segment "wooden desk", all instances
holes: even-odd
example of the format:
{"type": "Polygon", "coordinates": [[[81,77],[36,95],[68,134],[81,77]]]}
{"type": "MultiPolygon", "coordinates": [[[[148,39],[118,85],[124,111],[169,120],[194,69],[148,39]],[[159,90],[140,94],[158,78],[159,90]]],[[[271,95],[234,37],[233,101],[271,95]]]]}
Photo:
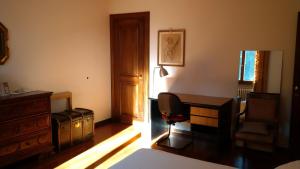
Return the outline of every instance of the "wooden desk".
{"type": "MultiPolygon", "coordinates": [[[[175,93],[185,105],[187,105],[190,110],[190,122],[192,126],[196,125],[209,127],[218,129],[217,130],[218,141],[222,142],[230,140],[231,116],[232,98],[213,97],[209,96],[196,95],[177,93],[175,93]]],[[[157,98],[150,98],[151,112],[151,124],[152,130],[151,128],[152,139],[157,137],[166,131],[167,125],[161,118],[161,116],[158,107],[157,98]]]]}

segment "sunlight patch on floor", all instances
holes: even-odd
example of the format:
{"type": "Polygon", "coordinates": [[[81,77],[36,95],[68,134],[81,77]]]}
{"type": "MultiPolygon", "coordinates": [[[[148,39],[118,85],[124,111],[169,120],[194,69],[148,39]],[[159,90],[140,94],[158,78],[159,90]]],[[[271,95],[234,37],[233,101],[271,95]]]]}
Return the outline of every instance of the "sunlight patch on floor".
{"type": "Polygon", "coordinates": [[[111,152],[115,149],[131,139],[137,135],[141,132],[138,128],[133,125],[129,127],[113,136],[98,144],[84,152],[78,155],[64,163],[55,168],[58,169],[64,169],[68,168],[69,169],[74,169],[85,168],[89,166],[106,155],[107,154],[111,152]]]}
{"type": "Polygon", "coordinates": [[[143,145],[142,138],[139,138],[139,139],[130,144],[108,159],[104,162],[95,168],[98,169],[105,169],[109,168],[115,164],[122,160],[133,153],[139,149],[143,147],[143,145]]]}
{"type": "Polygon", "coordinates": [[[158,137],[152,140],[148,137],[150,136],[151,138],[151,134],[149,130],[149,126],[146,124],[141,124],[141,123],[137,125],[134,126],[139,126],[139,128],[143,129],[142,132],[142,137],[138,139],[124,148],[114,155],[108,159],[98,166],[97,165],[96,169],[105,169],[109,168],[115,164],[119,162],[139,149],[144,148],[151,148],[151,145],[156,143],[160,138],[165,137],[168,133],[166,132],[161,135],[158,137]]]}

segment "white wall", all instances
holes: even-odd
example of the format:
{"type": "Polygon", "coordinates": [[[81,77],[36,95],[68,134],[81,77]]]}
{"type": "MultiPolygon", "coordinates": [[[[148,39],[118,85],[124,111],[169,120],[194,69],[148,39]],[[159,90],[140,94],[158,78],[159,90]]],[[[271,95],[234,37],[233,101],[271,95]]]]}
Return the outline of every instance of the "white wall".
{"type": "Polygon", "coordinates": [[[269,63],[268,72],[267,88],[267,92],[270,93],[280,93],[281,83],[282,65],[282,51],[270,51],[269,63]]]}
{"type": "Polygon", "coordinates": [[[44,90],[56,92],[69,90],[73,92],[73,103],[74,107],[85,107],[95,110],[95,121],[98,121],[110,118],[110,65],[109,42],[109,27],[108,8],[106,0],[42,0],[0,0],[0,21],[9,29],[9,39],[10,57],[6,64],[0,67],[0,81],[8,81],[13,88],[23,88],[31,90],[44,90]]]}
{"type": "Polygon", "coordinates": [[[243,49],[279,50],[283,50],[283,72],[281,90],[282,95],[281,98],[280,144],[284,146],[288,145],[289,123],[291,104],[292,79],[293,75],[293,65],[295,49],[297,11],[300,7],[300,3],[296,0],[246,0],[242,1],[238,0],[155,0],[148,1],[133,0],[109,0],[109,13],[123,13],[145,11],[150,11],[150,90],[150,96],[153,92],[152,85],[152,70],[157,62],[157,30],[173,28],[173,29],[182,28],[186,29],[186,55],[185,59],[186,63],[185,67],[166,67],[171,75],[166,78],[161,80],[160,89],[169,91],[219,96],[223,96],[232,97],[236,95],[239,57],[239,51],[243,49]]]}

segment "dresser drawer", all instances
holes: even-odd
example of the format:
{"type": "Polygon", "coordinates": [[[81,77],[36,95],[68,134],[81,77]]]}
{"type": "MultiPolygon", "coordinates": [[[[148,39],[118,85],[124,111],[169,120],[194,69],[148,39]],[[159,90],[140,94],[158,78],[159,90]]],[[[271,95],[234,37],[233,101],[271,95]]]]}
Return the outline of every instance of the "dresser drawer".
{"type": "Polygon", "coordinates": [[[205,108],[195,107],[191,107],[191,111],[190,114],[193,115],[202,116],[209,117],[218,118],[218,110],[205,108]]]}
{"type": "Polygon", "coordinates": [[[28,118],[26,118],[14,121],[13,123],[5,123],[1,125],[0,126],[0,141],[3,140],[9,139],[16,136],[23,135],[37,131],[50,127],[50,115],[48,114],[45,114],[41,115],[28,118]]]}
{"type": "Polygon", "coordinates": [[[26,119],[25,121],[21,121],[19,126],[20,130],[20,133],[25,134],[25,133],[29,133],[40,130],[46,128],[50,127],[50,116],[49,114],[45,114],[43,115],[37,116],[30,118],[26,119]]]}
{"type": "Polygon", "coordinates": [[[17,125],[11,124],[7,124],[5,125],[0,125],[0,140],[9,139],[7,138],[13,137],[18,135],[19,131],[19,126],[17,125]]]}
{"type": "Polygon", "coordinates": [[[51,142],[51,137],[50,133],[44,133],[46,134],[42,134],[32,138],[22,141],[20,144],[19,150],[21,151],[27,149],[46,144],[50,144],[51,142]]]}
{"type": "Polygon", "coordinates": [[[5,145],[0,146],[0,157],[3,156],[15,153],[29,149],[33,149],[44,145],[48,145],[51,144],[51,132],[47,130],[41,133],[30,136],[27,137],[23,139],[12,143],[8,143],[5,145]]]}
{"type": "Polygon", "coordinates": [[[3,156],[8,155],[6,154],[11,154],[17,152],[19,145],[18,143],[14,143],[4,146],[0,147],[0,157],[3,156]]]}
{"type": "Polygon", "coordinates": [[[192,124],[207,126],[214,127],[218,127],[218,119],[212,118],[203,117],[199,116],[195,116],[191,115],[190,118],[191,125],[192,124]]]}
{"type": "Polygon", "coordinates": [[[23,116],[25,116],[39,113],[48,112],[49,110],[50,103],[48,98],[36,98],[34,99],[28,100],[20,102],[4,105],[0,105],[0,121],[4,121],[22,117],[23,116]]]}

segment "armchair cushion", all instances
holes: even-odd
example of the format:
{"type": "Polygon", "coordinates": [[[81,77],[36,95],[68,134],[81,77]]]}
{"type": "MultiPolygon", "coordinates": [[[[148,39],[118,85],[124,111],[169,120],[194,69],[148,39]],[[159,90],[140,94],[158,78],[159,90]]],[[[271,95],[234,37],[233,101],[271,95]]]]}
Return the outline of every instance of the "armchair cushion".
{"type": "Polygon", "coordinates": [[[257,134],[268,135],[270,132],[268,125],[262,122],[250,122],[246,121],[242,124],[244,125],[240,128],[239,132],[250,133],[257,134]]]}
{"type": "Polygon", "coordinates": [[[265,143],[272,144],[274,140],[274,132],[270,132],[269,135],[264,135],[251,133],[241,132],[237,132],[235,135],[235,137],[237,140],[250,141],[258,143],[265,143]]]}

